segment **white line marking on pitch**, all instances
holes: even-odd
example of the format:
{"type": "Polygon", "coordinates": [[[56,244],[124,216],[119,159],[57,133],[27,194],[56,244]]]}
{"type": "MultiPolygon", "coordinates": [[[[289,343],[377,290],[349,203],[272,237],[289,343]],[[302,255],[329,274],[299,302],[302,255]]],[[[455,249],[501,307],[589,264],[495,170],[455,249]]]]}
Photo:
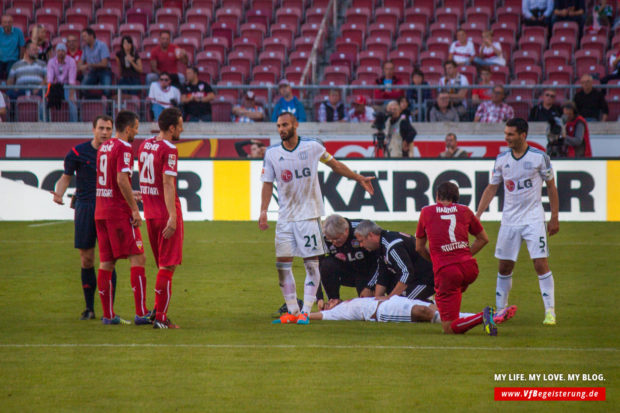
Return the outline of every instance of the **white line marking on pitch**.
{"type": "Polygon", "coordinates": [[[117,347],[154,348],[163,348],[167,347],[176,348],[235,349],[241,348],[252,349],[299,349],[303,348],[314,349],[344,349],[348,350],[355,349],[370,350],[374,349],[411,350],[440,350],[451,351],[456,350],[485,351],[555,351],[584,352],[608,352],[612,353],[620,351],[620,348],[574,348],[552,347],[477,347],[455,346],[430,346],[366,345],[351,346],[347,345],[311,345],[243,344],[183,344],[127,343],[68,343],[46,344],[0,344],[0,348],[73,348],[86,347],[84,348],[117,347]]]}
{"type": "Polygon", "coordinates": [[[29,227],[39,227],[55,225],[62,224],[70,221],[54,221],[52,222],[43,223],[37,224],[31,224],[27,226],[29,227]]]}

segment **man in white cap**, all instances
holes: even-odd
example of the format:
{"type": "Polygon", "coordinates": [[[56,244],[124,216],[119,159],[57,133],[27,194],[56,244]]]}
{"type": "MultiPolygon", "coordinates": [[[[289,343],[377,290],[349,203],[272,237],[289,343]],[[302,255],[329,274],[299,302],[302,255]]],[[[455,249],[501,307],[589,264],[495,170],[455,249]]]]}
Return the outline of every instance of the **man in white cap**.
{"type": "MultiPolygon", "coordinates": [[[[47,63],[47,80],[50,84],[77,85],[77,64],[74,59],[67,55],[67,47],[64,43],[60,43],[55,47],[56,55],[47,63]]],[[[75,102],[76,98],[75,89],[69,89],[64,87],[64,100],[67,101],[69,109],[69,119],[72,123],[77,121],[77,107],[75,102]]]]}
{"type": "Polygon", "coordinates": [[[272,122],[276,122],[279,115],[284,112],[289,112],[295,116],[298,122],[304,122],[307,120],[305,110],[303,104],[297,97],[293,96],[291,85],[288,80],[282,79],[279,83],[278,87],[280,98],[277,102],[272,113],[271,120],[272,122]]]}
{"type": "Polygon", "coordinates": [[[245,95],[244,94],[243,104],[238,104],[234,106],[232,110],[233,115],[232,122],[245,123],[251,123],[264,120],[265,116],[263,107],[255,102],[255,94],[251,91],[247,91],[245,95]]]}

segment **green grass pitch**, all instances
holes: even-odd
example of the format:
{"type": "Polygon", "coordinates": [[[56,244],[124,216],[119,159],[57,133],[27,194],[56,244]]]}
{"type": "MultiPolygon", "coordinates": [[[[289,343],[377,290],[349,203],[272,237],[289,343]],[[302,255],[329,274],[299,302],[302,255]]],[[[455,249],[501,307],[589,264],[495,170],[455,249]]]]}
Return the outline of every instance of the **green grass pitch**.
{"type": "MultiPolygon", "coordinates": [[[[90,412],[242,412],[322,411],[326,412],[497,411],[617,411],[619,403],[620,357],[617,298],[620,261],[620,223],[561,223],[560,233],[550,239],[550,264],[555,276],[558,326],[544,328],[542,302],[532,265],[523,246],[515,271],[510,303],[520,306],[516,317],[500,327],[498,337],[487,337],[479,327],[462,336],[443,336],[438,325],[347,322],[314,322],[307,326],[271,325],[271,314],[283,303],[274,266],[273,223],[268,231],[260,233],[255,222],[206,222],[186,224],[184,263],[175,274],[169,315],[182,329],[162,331],[143,326],[104,326],[98,321],[78,321],[83,305],[77,252],[73,248],[73,223],[2,223],[0,230],[0,412],[53,411],[90,412]],[[580,386],[606,387],[607,402],[494,402],[493,389],[500,386],[580,386]],[[494,374],[564,373],[603,374],[606,381],[521,382],[495,381],[494,374]]],[[[485,224],[492,242],[478,255],[481,274],[464,296],[462,311],[475,312],[493,303],[497,266],[493,253],[498,223],[485,224]]],[[[127,261],[119,262],[116,313],[133,319],[133,304],[127,261]]],[[[147,245],[148,304],[152,305],[155,268],[147,245]]],[[[414,233],[415,222],[384,223],[385,228],[414,233]]],[[[299,260],[294,267],[299,293],[305,272],[299,260]]],[[[101,315],[100,303],[96,297],[96,314],[101,315]]],[[[352,289],[344,289],[344,297],[351,297],[352,289]]]]}

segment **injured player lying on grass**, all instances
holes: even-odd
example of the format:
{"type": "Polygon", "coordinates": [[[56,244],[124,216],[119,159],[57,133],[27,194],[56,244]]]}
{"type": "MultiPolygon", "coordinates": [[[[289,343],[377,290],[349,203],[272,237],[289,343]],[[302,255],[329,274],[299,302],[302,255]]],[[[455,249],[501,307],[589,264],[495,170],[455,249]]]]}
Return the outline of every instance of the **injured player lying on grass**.
{"type": "MultiPolygon", "coordinates": [[[[328,310],[310,313],[309,320],[343,321],[367,321],[390,322],[425,322],[440,323],[441,320],[435,304],[420,300],[413,300],[400,296],[389,297],[366,297],[356,298],[342,302],[328,310]]],[[[497,325],[511,318],[516,313],[516,306],[511,306],[495,315],[494,320],[497,325]]],[[[468,317],[474,313],[461,313],[459,317],[468,317]]]]}

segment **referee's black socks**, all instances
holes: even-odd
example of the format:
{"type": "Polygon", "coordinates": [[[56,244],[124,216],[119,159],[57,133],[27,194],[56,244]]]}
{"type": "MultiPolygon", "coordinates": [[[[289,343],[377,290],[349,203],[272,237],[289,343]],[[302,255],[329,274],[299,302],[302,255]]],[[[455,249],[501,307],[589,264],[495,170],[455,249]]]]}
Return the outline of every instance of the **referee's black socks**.
{"type": "Polygon", "coordinates": [[[97,289],[97,281],[94,268],[81,268],[81,277],[82,285],[86,306],[87,309],[94,311],[94,296],[97,289]]]}

